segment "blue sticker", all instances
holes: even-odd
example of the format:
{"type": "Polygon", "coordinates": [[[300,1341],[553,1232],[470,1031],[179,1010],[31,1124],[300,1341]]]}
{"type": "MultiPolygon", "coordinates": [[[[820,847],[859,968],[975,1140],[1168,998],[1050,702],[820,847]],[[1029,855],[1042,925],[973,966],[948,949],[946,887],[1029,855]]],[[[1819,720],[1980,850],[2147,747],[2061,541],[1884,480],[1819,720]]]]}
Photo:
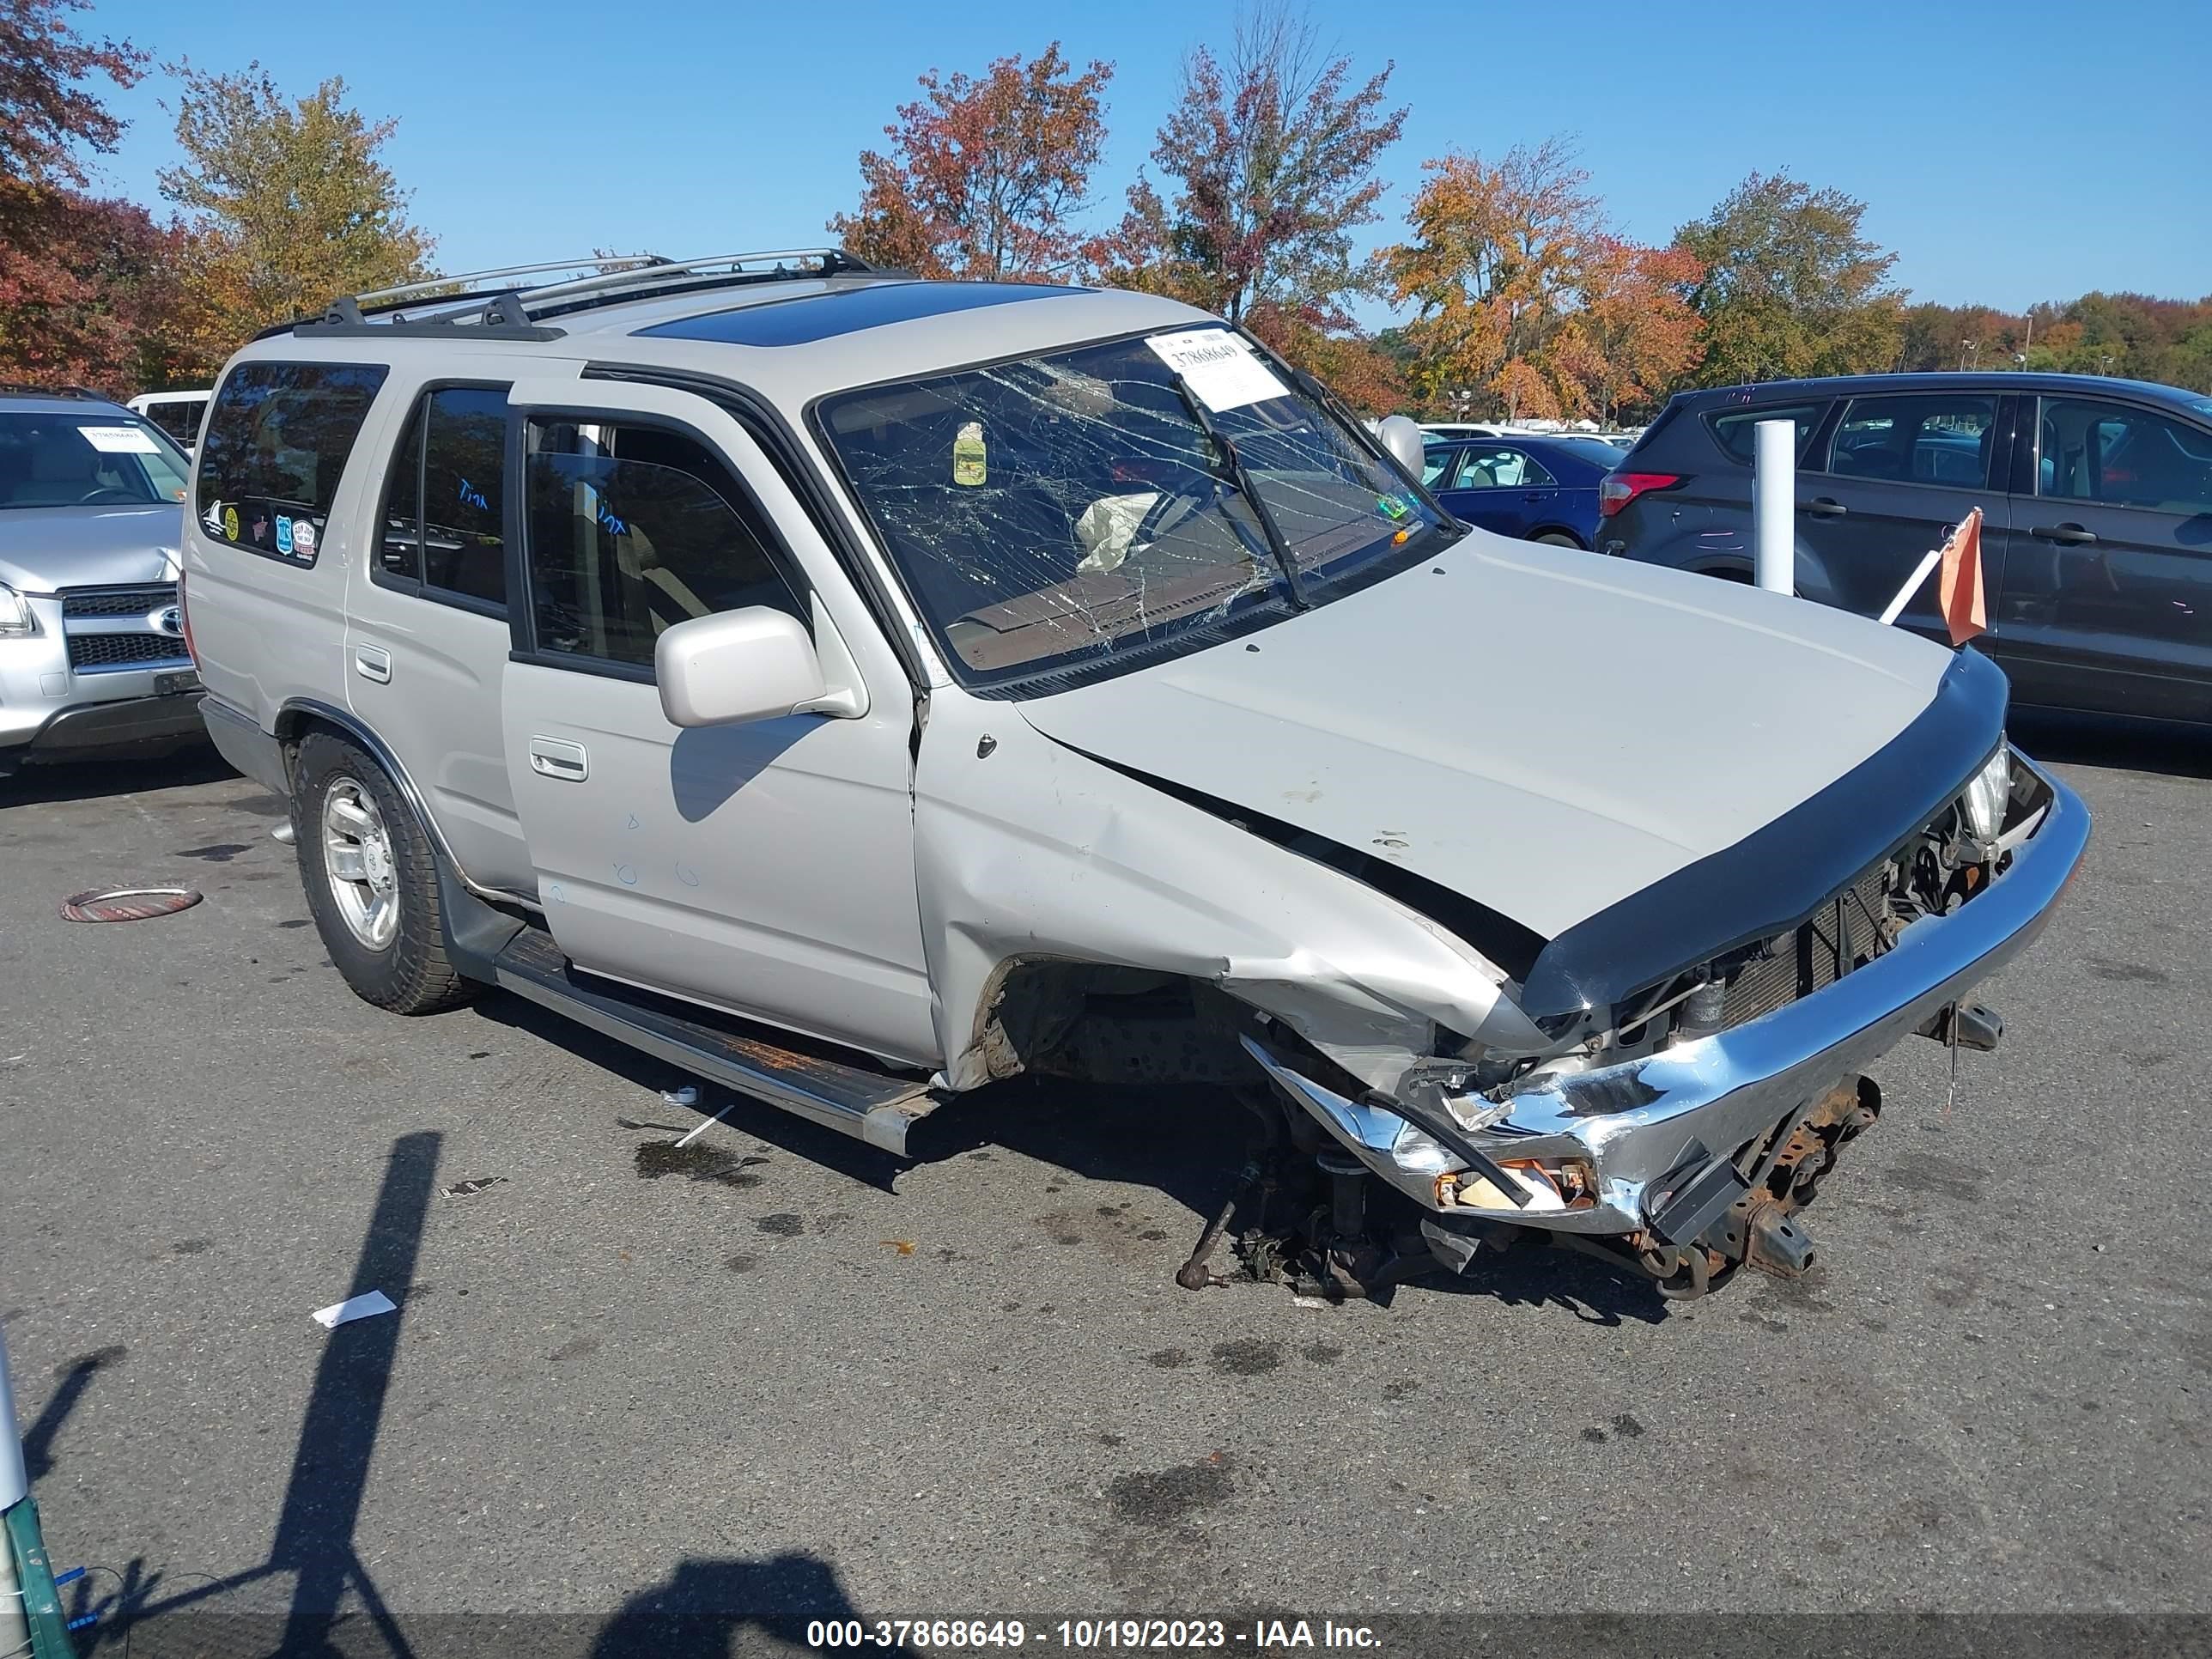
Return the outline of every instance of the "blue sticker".
{"type": "Polygon", "coordinates": [[[289,517],[280,514],[275,518],[276,545],[278,553],[289,556],[294,551],[293,522],[289,517]]]}
{"type": "Polygon", "coordinates": [[[463,504],[482,510],[488,510],[488,502],[484,495],[480,491],[465,477],[458,479],[458,498],[463,504]]]}

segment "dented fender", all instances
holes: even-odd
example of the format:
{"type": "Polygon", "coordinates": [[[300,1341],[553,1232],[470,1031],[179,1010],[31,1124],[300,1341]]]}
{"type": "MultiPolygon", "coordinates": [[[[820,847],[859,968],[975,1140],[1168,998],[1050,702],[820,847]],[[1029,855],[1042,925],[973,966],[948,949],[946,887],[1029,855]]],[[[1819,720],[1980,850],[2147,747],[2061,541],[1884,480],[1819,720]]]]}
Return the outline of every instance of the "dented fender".
{"type": "Polygon", "coordinates": [[[1526,1051],[1544,1041],[1506,993],[1504,972],[1441,927],[1351,877],[1274,845],[1050,739],[1030,726],[1012,705],[953,695],[934,698],[915,765],[915,834],[921,919],[947,1089],[975,1088],[991,1076],[980,1049],[995,990],[1011,963],[1049,958],[1152,970],[1209,983],[1280,1020],[1372,1087],[1391,1089],[1410,1061],[1432,1052],[1435,1025],[1483,1042],[1526,1051]]]}

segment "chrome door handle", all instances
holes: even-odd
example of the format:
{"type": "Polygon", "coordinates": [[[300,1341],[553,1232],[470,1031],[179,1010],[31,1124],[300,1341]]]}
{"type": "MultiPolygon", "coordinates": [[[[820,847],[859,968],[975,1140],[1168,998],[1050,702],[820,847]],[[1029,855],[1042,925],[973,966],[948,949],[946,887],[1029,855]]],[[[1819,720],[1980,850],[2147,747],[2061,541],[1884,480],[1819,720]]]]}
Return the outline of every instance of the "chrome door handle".
{"type": "Polygon", "coordinates": [[[1802,510],[1818,517],[1839,517],[1847,514],[1848,507],[1831,498],[1820,497],[1805,505],[1802,510]]]}
{"type": "Polygon", "coordinates": [[[381,647],[357,644],[353,652],[356,671],[364,678],[379,684],[388,684],[392,678],[392,663],[389,653],[381,647]]]}
{"type": "Polygon", "coordinates": [[[588,776],[587,752],[580,744],[533,735],[528,742],[528,756],[532,770],[541,775],[558,781],[581,781],[588,776]]]}

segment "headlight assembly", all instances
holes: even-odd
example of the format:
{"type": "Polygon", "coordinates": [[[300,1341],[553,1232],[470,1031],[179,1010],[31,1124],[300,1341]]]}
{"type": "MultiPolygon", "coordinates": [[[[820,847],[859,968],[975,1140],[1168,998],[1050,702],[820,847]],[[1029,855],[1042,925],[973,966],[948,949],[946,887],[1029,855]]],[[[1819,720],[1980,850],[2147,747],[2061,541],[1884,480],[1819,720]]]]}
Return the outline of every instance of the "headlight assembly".
{"type": "Polygon", "coordinates": [[[1995,841],[2002,830],[2011,783],[2008,747],[2002,744],[1984,768],[1969,781],[1961,801],[1968,825],[1977,839],[1985,842],[1995,841]]]}
{"type": "Polygon", "coordinates": [[[27,602],[14,588],[0,583],[0,637],[26,635],[36,632],[36,621],[27,602]]]}

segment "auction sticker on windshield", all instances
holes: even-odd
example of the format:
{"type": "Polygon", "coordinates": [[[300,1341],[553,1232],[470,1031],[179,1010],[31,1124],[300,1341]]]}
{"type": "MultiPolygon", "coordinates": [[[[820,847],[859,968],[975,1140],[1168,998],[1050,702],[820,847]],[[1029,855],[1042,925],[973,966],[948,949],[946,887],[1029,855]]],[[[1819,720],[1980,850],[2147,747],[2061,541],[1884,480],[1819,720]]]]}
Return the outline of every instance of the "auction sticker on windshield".
{"type": "Polygon", "coordinates": [[[160,453],[159,447],[143,429],[131,426],[106,426],[80,425],[77,429],[85,441],[99,452],[112,453],[160,453]]]}
{"type": "Polygon", "coordinates": [[[1291,394],[1289,390],[1241,337],[1220,328],[1205,328],[1146,337],[1145,344],[1183,380],[1191,394],[1209,410],[1218,412],[1291,394]]]}

